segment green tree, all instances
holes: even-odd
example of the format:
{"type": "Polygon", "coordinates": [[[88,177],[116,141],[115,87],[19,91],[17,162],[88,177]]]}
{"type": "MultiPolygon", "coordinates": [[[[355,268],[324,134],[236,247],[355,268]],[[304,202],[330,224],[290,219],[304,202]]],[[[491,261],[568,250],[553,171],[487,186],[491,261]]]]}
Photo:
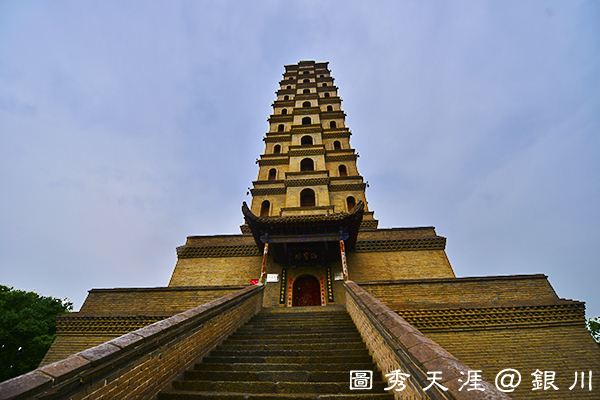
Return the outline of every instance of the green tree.
{"type": "Polygon", "coordinates": [[[596,342],[600,344],[600,316],[597,317],[589,319],[586,324],[589,331],[592,337],[593,337],[596,342]]]}
{"type": "Polygon", "coordinates": [[[11,287],[0,285],[0,382],[35,369],[38,366],[54,339],[56,316],[72,310],[72,303],[65,300],[41,296],[36,293],[17,290],[11,287]]]}

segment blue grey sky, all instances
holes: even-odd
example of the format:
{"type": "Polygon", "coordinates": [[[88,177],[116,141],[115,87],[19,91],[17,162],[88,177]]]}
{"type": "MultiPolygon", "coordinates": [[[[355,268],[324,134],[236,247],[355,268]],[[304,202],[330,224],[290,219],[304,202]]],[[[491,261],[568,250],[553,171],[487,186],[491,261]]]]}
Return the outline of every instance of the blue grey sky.
{"type": "Polygon", "coordinates": [[[600,179],[600,4],[596,1],[386,1],[257,1],[14,1],[0,1],[0,283],[57,297],[69,297],[78,309],[90,288],[107,287],[166,286],[176,260],[175,249],[191,234],[239,233],[240,206],[257,171],[256,164],[283,65],[306,59],[330,62],[353,135],[352,144],[360,154],[359,169],[370,185],[367,197],[382,227],[435,226],[439,234],[447,237],[447,253],[458,276],[546,273],[559,296],[586,301],[589,315],[600,315],[599,229],[600,179]]]}

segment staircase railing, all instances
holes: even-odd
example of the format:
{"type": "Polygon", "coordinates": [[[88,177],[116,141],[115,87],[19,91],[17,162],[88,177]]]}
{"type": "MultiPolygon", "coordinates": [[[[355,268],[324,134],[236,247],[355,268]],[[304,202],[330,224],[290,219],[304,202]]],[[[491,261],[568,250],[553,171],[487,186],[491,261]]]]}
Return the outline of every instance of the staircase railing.
{"type": "MultiPolygon", "coordinates": [[[[462,384],[467,380],[469,368],[439,345],[424,335],[399,315],[353,281],[346,281],[344,285],[346,292],[346,307],[365,342],[378,368],[385,374],[401,371],[410,375],[406,382],[406,389],[394,392],[396,399],[473,399],[473,392],[466,389],[460,390],[462,384]],[[424,388],[430,386],[432,378],[427,372],[441,371],[440,378],[437,382],[449,390],[445,391],[435,384],[425,392],[424,388]]],[[[481,397],[490,400],[511,398],[500,391],[493,385],[485,381],[480,381],[485,395],[481,397]]]]}
{"type": "Polygon", "coordinates": [[[0,400],[32,398],[49,399],[75,398],[79,400],[107,398],[147,399],[153,397],[200,358],[207,354],[254,315],[262,309],[263,286],[250,286],[124,335],[51,364],[46,365],[28,373],[0,383],[0,400]]]}

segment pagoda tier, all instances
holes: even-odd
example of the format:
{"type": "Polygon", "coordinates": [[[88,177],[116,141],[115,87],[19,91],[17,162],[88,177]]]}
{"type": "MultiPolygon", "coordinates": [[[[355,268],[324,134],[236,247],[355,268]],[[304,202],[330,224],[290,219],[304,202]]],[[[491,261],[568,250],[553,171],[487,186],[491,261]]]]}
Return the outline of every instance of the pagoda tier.
{"type": "MultiPolygon", "coordinates": [[[[268,119],[269,129],[264,139],[265,147],[258,160],[258,176],[251,189],[252,199],[249,209],[257,217],[281,218],[317,215],[322,216],[352,214],[357,205],[362,202],[362,229],[376,229],[378,223],[368,205],[365,192],[367,185],[360,173],[357,164],[358,155],[349,142],[351,134],[345,122],[346,115],[342,109],[337,87],[326,63],[317,63],[313,61],[303,61],[295,65],[288,65],[277,90],[272,113],[268,119]]],[[[242,233],[255,233],[246,225],[242,225],[242,233]]]]}

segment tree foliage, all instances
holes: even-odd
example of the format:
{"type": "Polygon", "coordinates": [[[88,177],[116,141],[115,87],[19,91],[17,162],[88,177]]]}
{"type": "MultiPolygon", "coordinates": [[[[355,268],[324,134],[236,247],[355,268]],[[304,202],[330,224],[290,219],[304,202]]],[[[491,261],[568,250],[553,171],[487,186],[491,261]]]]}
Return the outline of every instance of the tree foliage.
{"type": "Polygon", "coordinates": [[[587,322],[587,328],[592,336],[596,342],[600,344],[600,316],[594,318],[590,318],[587,322]]]}
{"type": "Polygon", "coordinates": [[[65,300],[41,296],[36,293],[19,290],[6,286],[0,285],[0,382],[27,372],[37,367],[53,341],[56,328],[55,324],[56,316],[72,310],[72,303],[65,300]]]}

